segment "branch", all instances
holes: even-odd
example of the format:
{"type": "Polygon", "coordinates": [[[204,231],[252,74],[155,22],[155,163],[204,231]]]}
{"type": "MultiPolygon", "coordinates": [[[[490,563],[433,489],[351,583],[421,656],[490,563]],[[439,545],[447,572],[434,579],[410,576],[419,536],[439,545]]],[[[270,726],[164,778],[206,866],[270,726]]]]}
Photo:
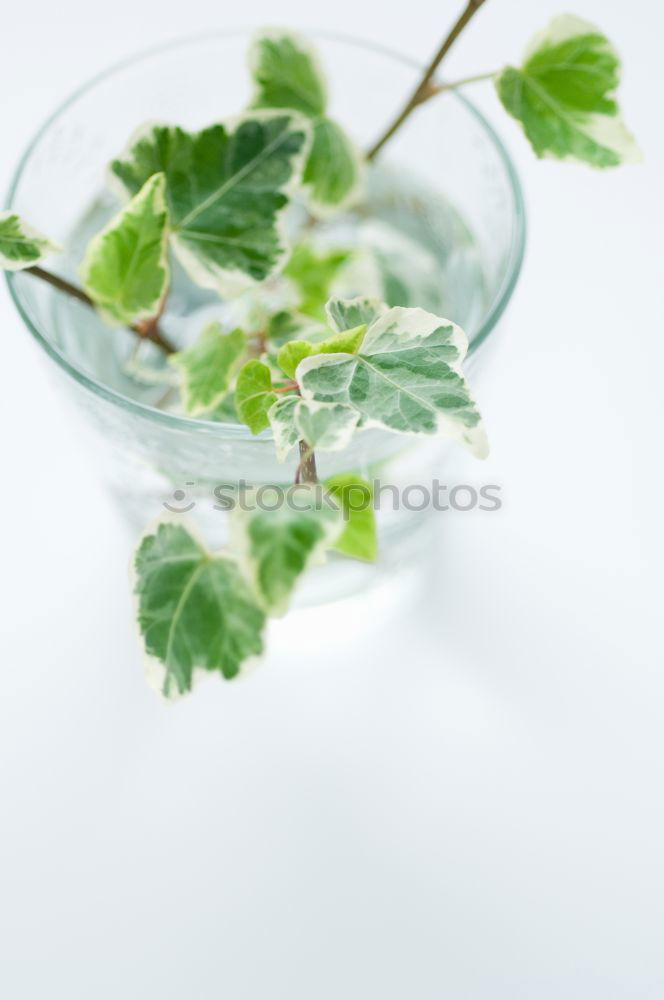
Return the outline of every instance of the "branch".
{"type": "MultiPolygon", "coordinates": [[[[38,266],[33,266],[25,269],[24,273],[32,274],[59,290],[67,294],[90,308],[95,309],[95,303],[83,290],[75,286],[66,280],[45,270],[38,266]]],[[[151,341],[163,351],[168,354],[175,353],[177,349],[160,331],[158,325],[158,319],[154,318],[133,325],[128,328],[142,339],[151,341]]]]}
{"type": "Polygon", "coordinates": [[[463,30],[486,0],[469,0],[466,7],[454,25],[429,65],[424,72],[423,76],[402,110],[385,132],[367,153],[367,159],[371,161],[410,115],[415,108],[424,100],[431,80],[447,53],[463,30]]]}

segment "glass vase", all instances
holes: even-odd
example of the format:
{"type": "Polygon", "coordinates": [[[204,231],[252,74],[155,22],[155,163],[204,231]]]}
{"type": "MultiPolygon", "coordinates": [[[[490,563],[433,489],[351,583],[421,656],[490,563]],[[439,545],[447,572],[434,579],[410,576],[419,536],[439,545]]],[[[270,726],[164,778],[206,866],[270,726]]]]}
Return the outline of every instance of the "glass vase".
{"type": "MultiPolygon", "coordinates": [[[[224,544],[228,518],[214,491],[221,486],[292,483],[298,455],[279,465],[269,431],[255,437],[242,425],[187,417],[164,405],[165,387],[136,375],[130,364],[136,345],[129,332],[107,329],[95,314],[27,273],[8,275],[9,288],[20,315],[45,356],[63,394],[75,406],[74,423],[90,441],[90,454],[136,535],[166,507],[195,519],[212,548],[224,544]]],[[[357,213],[343,223],[366,235],[389,257],[394,235],[421,261],[420,283],[425,301],[398,301],[404,290],[393,288],[394,303],[424,305],[464,326],[470,341],[469,377],[485,364],[485,342],[496,326],[514,288],[522,260],[525,229],[523,201],[515,169],[494,130],[462,94],[448,93],[419,107],[368,173],[365,196],[357,213]]],[[[47,120],[22,158],[10,189],[8,206],[69,249],[52,269],[75,280],[84,241],[117,206],[104,180],[108,162],[124,148],[133,130],[147,119],[169,122],[195,129],[237,114],[249,102],[251,87],[245,61],[250,32],[225,31],[150,50],[98,76],[69,99],[47,120]]],[[[362,148],[370,145],[416,83],[420,67],[395,53],[349,37],[312,33],[330,80],[331,112],[362,148]]],[[[378,512],[380,557],[374,566],[335,556],[310,576],[299,600],[316,603],[353,593],[415,564],[427,543],[431,509],[409,509],[390,495],[378,512]]],[[[416,440],[373,430],[359,433],[346,451],[318,455],[320,478],[352,472],[400,491],[412,483],[425,485],[440,474],[452,443],[426,438],[416,440]]],[[[192,312],[192,297],[178,299],[176,279],[172,314],[163,320],[181,334],[192,312]]],[[[209,305],[203,292],[194,312],[197,320],[209,305]]]]}

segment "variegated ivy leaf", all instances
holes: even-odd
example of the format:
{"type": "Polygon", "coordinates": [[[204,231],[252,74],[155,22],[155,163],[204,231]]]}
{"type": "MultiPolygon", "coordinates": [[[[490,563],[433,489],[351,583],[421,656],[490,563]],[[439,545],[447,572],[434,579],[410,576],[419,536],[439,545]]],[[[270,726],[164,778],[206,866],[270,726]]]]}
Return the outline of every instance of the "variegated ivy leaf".
{"type": "Polygon", "coordinates": [[[175,252],[192,279],[200,285],[222,291],[239,276],[263,280],[280,266],[287,251],[282,232],[283,215],[291,193],[300,180],[309,144],[309,126],[307,120],[292,112],[261,111],[246,115],[231,125],[217,124],[193,134],[176,127],[153,125],[143,129],[132,139],[128,151],[110,167],[130,195],[136,192],[150,175],[162,170],[166,176],[166,192],[175,252]]]}
{"type": "Polygon", "coordinates": [[[136,593],[138,597],[138,623],[147,655],[159,661],[163,669],[162,693],[168,697],[191,690],[194,672],[196,668],[220,672],[227,680],[237,675],[246,660],[261,653],[263,649],[262,633],[266,616],[235,560],[209,554],[183,525],[165,522],[144,536],[135,555],[136,593]]]}
{"type": "Polygon", "coordinates": [[[216,409],[228,392],[232,377],[246,349],[247,338],[244,332],[238,328],[226,334],[218,323],[212,323],[205,328],[196,343],[189,349],[172,355],[169,359],[183,374],[182,395],[185,412],[190,415],[196,415],[216,409]]]}
{"type": "Polygon", "coordinates": [[[386,311],[371,323],[358,354],[315,355],[300,362],[296,374],[302,397],[320,402],[337,402],[355,407],[362,416],[362,426],[377,426],[404,433],[433,435],[453,438],[478,457],[485,457],[488,449],[480,415],[461,370],[461,364],[467,349],[467,338],[461,329],[453,323],[417,308],[395,307],[386,311]]]}
{"type": "Polygon", "coordinates": [[[387,306],[375,299],[363,297],[352,299],[333,298],[326,304],[326,311],[329,322],[333,329],[340,333],[373,323],[376,319],[387,311],[387,306]]]}
{"type": "Polygon", "coordinates": [[[38,264],[51,253],[60,251],[61,247],[36,230],[15,213],[9,211],[0,213],[0,269],[15,271],[21,270],[38,264]]]}
{"type": "Polygon", "coordinates": [[[231,538],[241,555],[241,562],[265,609],[275,615],[282,614],[287,608],[291,594],[300,576],[312,565],[323,561],[326,550],[336,541],[344,528],[340,508],[321,486],[302,485],[291,488],[284,500],[275,510],[262,509],[247,496],[243,511],[238,505],[231,514],[231,538]]]}
{"type": "Polygon", "coordinates": [[[334,477],[326,481],[325,485],[332,495],[341,504],[345,526],[343,532],[334,545],[334,549],[348,556],[370,562],[375,561],[378,551],[377,529],[373,501],[373,491],[371,485],[365,480],[353,474],[346,474],[334,477]]]}
{"type": "Polygon", "coordinates": [[[270,370],[267,365],[257,360],[250,360],[243,366],[238,375],[235,391],[235,402],[237,414],[241,421],[249,427],[253,434],[258,434],[269,426],[268,412],[277,399],[277,395],[272,388],[272,380],[270,370]]]}
{"type": "Polygon", "coordinates": [[[165,178],[163,173],[157,173],[150,177],[127,205],[88,245],[81,267],[81,278],[86,291],[100,309],[113,323],[128,324],[157,315],[169,282],[169,272],[167,260],[168,220],[165,199],[165,178]]]}
{"type": "Polygon", "coordinates": [[[321,215],[346,207],[357,195],[361,186],[362,172],[361,157],[339,125],[326,116],[327,96],[325,81],[314,52],[307,42],[296,34],[275,30],[261,32],[255,37],[250,53],[250,67],[256,87],[252,105],[258,108],[291,108],[310,117],[314,126],[313,144],[305,167],[304,182],[308,190],[310,209],[321,215]]]}
{"type": "Polygon", "coordinates": [[[325,323],[326,319],[325,306],[330,297],[332,285],[342,267],[347,264],[351,257],[351,251],[341,249],[319,250],[305,241],[295,247],[284,270],[284,275],[293,281],[300,295],[299,312],[325,323]]]}
{"type": "Polygon", "coordinates": [[[496,85],[500,100],[511,115],[518,120],[537,155],[584,161],[596,167],[609,167],[640,158],[638,147],[622,121],[614,95],[619,82],[620,64],[618,55],[605,36],[593,25],[571,15],[563,15],[554,19],[547,28],[533,39],[520,69],[508,67],[497,76],[496,85]]]}

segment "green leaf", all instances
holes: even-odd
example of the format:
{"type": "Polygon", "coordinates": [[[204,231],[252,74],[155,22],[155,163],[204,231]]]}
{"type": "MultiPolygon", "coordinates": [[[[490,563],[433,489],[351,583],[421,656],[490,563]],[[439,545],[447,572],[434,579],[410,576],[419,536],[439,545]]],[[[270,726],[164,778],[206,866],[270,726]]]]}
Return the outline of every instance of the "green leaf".
{"type": "Polygon", "coordinates": [[[387,307],[375,299],[360,297],[353,299],[343,299],[334,297],[327,303],[326,310],[329,322],[333,329],[340,333],[355,329],[360,326],[368,326],[387,311],[387,307]]]}
{"type": "Polygon", "coordinates": [[[86,291],[105,315],[113,322],[127,324],[156,316],[168,287],[169,275],[167,260],[168,218],[165,200],[165,178],[163,172],[151,176],[128,204],[88,245],[81,267],[81,278],[86,291]]]}
{"type": "Polygon", "coordinates": [[[334,477],[326,481],[325,486],[341,505],[345,524],[343,532],[335,544],[334,549],[346,555],[369,562],[375,561],[378,551],[377,529],[373,501],[373,491],[371,485],[365,480],[352,474],[347,474],[334,477]]]}
{"type": "Polygon", "coordinates": [[[251,360],[246,363],[239,372],[235,390],[235,399],[237,413],[241,421],[249,427],[253,434],[258,434],[269,426],[268,411],[278,397],[272,389],[272,381],[269,367],[257,360],[251,360]]]}
{"type": "Polygon", "coordinates": [[[248,658],[260,654],[263,649],[262,634],[265,616],[235,561],[219,556],[211,556],[183,526],[166,522],[159,525],[142,539],[135,556],[136,592],[138,596],[138,622],[147,654],[161,662],[164,671],[162,692],[167,696],[191,690],[195,668],[219,672],[227,679],[234,677],[248,658]]]}
{"type": "Polygon", "coordinates": [[[309,206],[315,214],[324,216],[332,212],[346,208],[355,200],[361,189],[362,179],[362,158],[345,133],[337,123],[327,118],[323,118],[314,125],[312,148],[304,170],[303,183],[309,187],[309,206]]]}
{"type": "Polygon", "coordinates": [[[279,349],[277,356],[277,362],[280,368],[291,378],[295,378],[295,371],[300,361],[312,353],[312,345],[306,341],[297,340],[287,342],[284,346],[279,349]]]}
{"type": "Polygon", "coordinates": [[[324,79],[312,47],[300,36],[279,31],[265,31],[257,34],[250,49],[250,69],[257,89],[251,105],[258,108],[292,108],[310,117],[317,117],[326,111],[327,97],[324,79]]]}
{"type": "Polygon", "coordinates": [[[285,395],[277,399],[268,411],[268,418],[273,434],[278,461],[284,462],[291,450],[299,440],[300,434],[299,429],[295,423],[295,409],[299,402],[299,397],[295,395],[285,395]]]}
{"type": "Polygon", "coordinates": [[[317,344],[313,345],[314,349],[312,353],[320,354],[327,353],[356,353],[360,348],[367,330],[367,324],[363,323],[354,328],[337,333],[323,341],[317,344]]]}
{"type": "Polygon", "coordinates": [[[299,401],[294,411],[294,421],[300,437],[313,449],[329,451],[342,450],[348,446],[360,419],[360,413],[354,407],[339,403],[319,402],[309,399],[299,401]]]}
{"type": "Polygon", "coordinates": [[[232,539],[241,554],[242,562],[265,608],[272,614],[279,615],[286,610],[292,592],[300,576],[312,565],[323,561],[325,552],[337,539],[343,529],[340,508],[328,498],[323,488],[303,484],[291,488],[284,501],[276,510],[246,510],[236,507],[232,513],[232,539]]]}
{"type": "Polygon", "coordinates": [[[247,337],[240,328],[225,334],[219,323],[212,323],[203,330],[198,340],[191,348],[170,356],[170,363],[180,369],[183,374],[182,396],[185,412],[190,415],[196,415],[216,409],[228,392],[231,380],[236,368],[246,349],[247,337]]]}
{"type": "Polygon", "coordinates": [[[313,355],[331,353],[355,353],[360,347],[367,328],[365,324],[354,329],[335,334],[325,340],[313,344],[303,340],[296,340],[286,343],[279,351],[277,357],[277,363],[290,378],[295,378],[296,369],[302,359],[313,355]]]}
{"type": "Polygon", "coordinates": [[[461,370],[461,364],[467,349],[467,338],[461,329],[451,322],[419,309],[395,307],[388,310],[371,323],[358,354],[317,355],[303,360],[296,371],[302,397],[322,402],[338,402],[353,406],[362,416],[362,426],[377,426],[404,433],[451,437],[478,457],[486,457],[487,445],[480,415],[461,370]]]}
{"type": "Polygon", "coordinates": [[[284,270],[284,275],[294,282],[301,296],[299,312],[313,317],[323,322],[327,320],[325,306],[330,297],[332,285],[340,270],[351,257],[350,251],[336,249],[325,251],[318,251],[309,243],[304,242],[296,246],[284,270]]]}
{"type": "Polygon", "coordinates": [[[497,93],[507,111],[520,122],[537,156],[579,160],[600,168],[640,159],[638,147],[622,121],[614,95],[619,82],[620,64],[618,55],[605,36],[593,25],[571,15],[563,15],[554,19],[547,28],[533,39],[520,69],[508,67],[496,77],[497,93]]]}
{"type": "Polygon", "coordinates": [[[244,276],[263,281],[282,264],[287,251],[282,233],[283,215],[293,189],[299,183],[308,146],[309,128],[307,121],[292,112],[259,112],[243,116],[233,127],[221,123],[191,134],[180,128],[158,125],[145,129],[135,136],[126,155],[112,163],[111,170],[131,195],[155,172],[162,171],[166,174],[168,204],[175,252],[190,277],[202,286],[224,292],[230,279],[244,276]]]}
{"type": "Polygon", "coordinates": [[[312,49],[300,36],[289,32],[272,30],[260,33],[255,37],[250,54],[250,67],[256,87],[252,105],[261,108],[291,108],[310,117],[314,125],[313,144],[305,167],[304,182],[308,189],[310,209],[320,215],[346,207],[358,194],[362,178],[362,159],[340,126],[326,116],[327,100],[325,81],[312,49]]]}
{"type": "Polygon", "coordinates": [[[36,265],[51,253],[60,251],[61,247],[37,231],[14,212],[0,212],[0,269],[12,271],[17,271],[36,265]]]}

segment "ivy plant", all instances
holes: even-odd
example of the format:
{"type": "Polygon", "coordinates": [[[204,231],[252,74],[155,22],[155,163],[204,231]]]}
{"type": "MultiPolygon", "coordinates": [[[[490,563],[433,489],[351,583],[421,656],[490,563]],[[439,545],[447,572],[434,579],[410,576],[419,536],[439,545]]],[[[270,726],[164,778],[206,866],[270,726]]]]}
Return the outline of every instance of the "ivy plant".
{"type": "Polygon", "coordinates": [[[450,438],[480,459],[489,451],[481,414],[463,369],[469,340],[455,321],[419,307],[391,306],[364,289],[346,294],[356,254],[355,247],[317,241],[318,219],[361,211],[364,179],[371,162],[421,104],[448,90],[482,79],[493,79],[500,102],[521,127],[535,154],[605,168],[638,158],[638,150],[621,117],[616,97],[620,71],[619,55],[598,28],[570,15],[559,16],[530,42],[522,64],[444,84],[434,78],[445,55],[486,0],[470,0],[402,108],[365,154],[330,112],[329,85],[310,42],[286,30],[259,31],[252,43],[248,61],[253,93],[249,105],[234,119],[191,132],[172,122],[140,126],[109,166],[109,184],[122,200],[113,217],[90,241],[80,264],[80,287],[42,267],[61,248],[14,212],[0,213],[0,267],[24,271],[95,309],[109,326],[125,326],[167,355],[183,414],[196,419],[243,423],[253,435],[270,434],[281,464],[297,455],[294,482],[275,509],[261,507],[254,492],[231,510],[225,550],[212,553],[183,517],[160,518],[140,540],[134,561],[137,620],[145,651],[162,695],[173,697],[190,691],[196,674],[209,670],[230,680],[264,651],[266,621],[286,612],[302,575],[328,557],[375,561],[380,550],[370,485],[353,468],[320,484],[315,453],[344,452],[356,435],[375,427],[397,435],[450,438]],[[235,318],[232,323],[207,322],[193,342],[173,344],[162,329],[176,261],[190,281],[217,294],[235,318]]]}

